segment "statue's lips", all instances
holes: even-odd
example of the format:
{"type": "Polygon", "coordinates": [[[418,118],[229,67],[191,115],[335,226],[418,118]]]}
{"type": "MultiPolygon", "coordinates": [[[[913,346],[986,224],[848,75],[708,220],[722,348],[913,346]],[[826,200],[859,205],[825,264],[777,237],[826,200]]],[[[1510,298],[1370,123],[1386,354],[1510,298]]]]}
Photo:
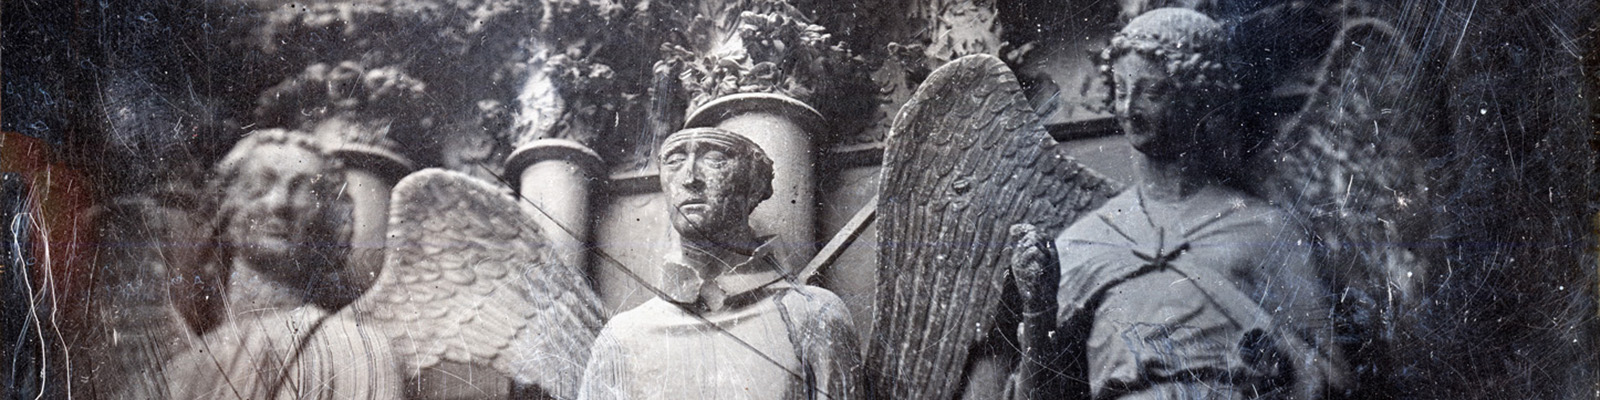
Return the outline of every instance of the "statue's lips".
{"type": "Polygon", "coordinates": [[[1124,132],[1127,133],[1132,133],[1136,134],[1148,131],[1151,125],[1150,120],[1147,115],[1140,113],[1130,113],[1122,118],[1123,122],[1137,132],[1124,132]]]}
{"type": "Polygon", "coordinates": [[[288,224],[270,218],[266,220],[273,222],[264,222],[258,223],[250,227],[251,233],[257,237],[261,237],[277,239],[286,239],[289,235],[288,224]]]}
{"type": "Polygon", "coordinates": [[[256,232],[248,239],[251,245],[257,247],[289,247],[291,242],[290,235],[285,232],[256,232]]]}
{"type": "Polygon", "coordinates": [[[678,207],[679,211],[686,214],[692,213],[701,214],[708,212],[710,209],[710,205],[699,201],[690,201],[682,203],[678,207]]]}

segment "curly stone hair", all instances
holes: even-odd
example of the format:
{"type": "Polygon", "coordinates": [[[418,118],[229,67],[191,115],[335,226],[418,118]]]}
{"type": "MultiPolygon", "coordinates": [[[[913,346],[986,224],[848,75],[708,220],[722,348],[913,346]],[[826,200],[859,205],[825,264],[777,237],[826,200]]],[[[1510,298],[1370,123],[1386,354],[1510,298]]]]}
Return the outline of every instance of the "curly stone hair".
{"type": "MultiPolygon", "coordinates": [[[[312,183],[310,190],[317,198],[318,206],[309,221],[306,249],[295,254],[295,265],[324,266],[323,270],[331,272],[341,271],[349,256],[353,206],[350,198],[342,189],[345,184],[345,168],[338,158],[330,156],[314,138],[301,133],[276,129],[255,131],[238,143],[217,165],[207,189],[211,197],[205,208],[213,211],[206,227],[208,242],[200,251],[198,266],[192,277],[183,277],[187,284],[200,286],[191,289],[185,297],[194,295],[192,309],[185,311],[193,329],[202,333],[222,321],[224,291],[232,271],[237,245],[232,242],[229,234],[230,224],[247,203],[243,166],[259,149],[269,146],[292,146],[320,156],[325,169],[312,183]]],[[[327,294],[345,285],[339,278],[319,282],[308,282],[305,286],[310,298],[320,306],[336,308],[341,300],[327,294]]]]}
{"type": "Polygon", "coordinates": [[[382,119],[387,122],[378,125],[390,127],[387,132],[344,132],[348,137],[333,138],[344,142],[369,145],[394,149],[407,140],[391,133],[414,134],[433,125],[430,116],[426,84],[395,67],[369,68],[359,62],[345,61],[334,65],[319,63],[308,66],[298,75],[285,80],[264,92],[259,99],[255,115],[264,127],[296,129],[309,131],[315,124],[330,118],[341,117],[362,120],[382,119]]]}
{"type": "Polygon", "coordinates": [[[1240,87],[1224,63],[1225,43],[1224,30],[1221,24],[1199,12],[1184,8],[1162,8],[1147,12],[1133,19],[1111,39],[1110,46],[1101,52],[1099,69],[1109,90],[1105,105],[1109,110],[1115,98],[1114,77],[1111,64],[1123,56],[1130,54],[1141,54],[1163,64],[1165,71],[1172,80],[1173,89],[1186,93],[1196,93],[1191,99],[1212,98],[1230,98],[1240,87]]]}

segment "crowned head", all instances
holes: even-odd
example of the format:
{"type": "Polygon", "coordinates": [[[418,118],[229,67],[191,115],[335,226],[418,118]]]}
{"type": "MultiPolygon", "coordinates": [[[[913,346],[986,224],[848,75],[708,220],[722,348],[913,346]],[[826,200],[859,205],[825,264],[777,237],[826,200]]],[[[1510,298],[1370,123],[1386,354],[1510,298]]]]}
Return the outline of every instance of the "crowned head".
{"type": "Polygon", "coordinates": [[[723,129],[704,127],[680,130],[667,137],[659,151],[662,187],[669,204],[669,212],[674,228],[688,239],[712,239],[724,232],[748,229],[750,215],[758,204],[772,196],[773,163],[763,149],[746,137],[723,129]]]}

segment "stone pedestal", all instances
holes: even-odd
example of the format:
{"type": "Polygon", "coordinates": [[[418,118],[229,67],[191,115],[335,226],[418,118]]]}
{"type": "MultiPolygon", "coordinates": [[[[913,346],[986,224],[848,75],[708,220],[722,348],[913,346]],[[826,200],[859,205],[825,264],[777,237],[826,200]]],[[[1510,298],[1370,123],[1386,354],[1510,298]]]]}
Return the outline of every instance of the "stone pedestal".
{"type": "Polygon", "coordinates": [[[358,295],[373,284],[382,268],[389,216],[390,197],[395,184],[414,169],[412,162],[406,158],[386,149],[374,146],[358,144],[340,144],[331,146],[331,153],[346,164],[346,190],[349,195],[353,206],[352,215],[351,256],[348,267],[351,272],[353,295],[358,295]]]}
{"type": "Polygon", "coordinates": [[[505,171],[510,175],[519,177],[516,188],[521,195],[536,205],[537,209],[523,203],[528,212],[534,216],[564,262],[587,269],[587,251],[591,221],[590,214],[590,199],[594,185],[603,180],[604,164],[598,153],[581,143],[571,139],[539,139],[518,148],[508,158],[505,171]]]}
{"type": "Polygon", "coordinates": [[[703,127],[716,127],[744,135],[762,148],[774,162],[773,196],[756,208],[751,217],[751,223],[758,233],[778,235],[791,255],[792,265],[803,265],[816,253],[819,241],[816,233],[815,170],[816,152],[812,135],[822,134],[823,122],[821,114],[807,104],[787,96],[763,93],[744,93],[724,96],[711,101],[691,112],[686,121],[686,128],[703,127]]]}

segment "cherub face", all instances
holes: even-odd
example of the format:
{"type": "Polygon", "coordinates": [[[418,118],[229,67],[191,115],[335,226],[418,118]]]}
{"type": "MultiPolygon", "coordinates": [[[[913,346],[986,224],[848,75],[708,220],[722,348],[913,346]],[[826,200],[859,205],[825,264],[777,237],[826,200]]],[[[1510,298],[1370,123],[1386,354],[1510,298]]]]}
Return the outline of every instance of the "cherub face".
{"type": "Polygon", "coordinates": [[[1198,135],[1202,130],[1179,101],[1172,78],[1167,75],[1161,63],[1143,54],[1131,52],[1117,59],[1112,66],[1113,80],[1115,84],[1113,110],[1123,131],[1128,137],[1133,147],[1148,156],[1160,158],[1179,153],[1185,150],[1195,142],[1190,136],[1198,135]]]}
{"type": "Polygon", "coordinates": [[[662,180],[669,207],[669,212],[673,225],[684,237],[696,239],[709,239],[719,234],[738,229],[748,224],[749,213],[753,210],[756,194],[750,190],[750,161],[733,155],[722,145],[709,141],[692,140],[668,149],[662,157],[662,180]]]}
{"type": "Polygon", "coordinates": [[[295,146],[278,144],[264,146],[251,152],[251,156],[242,162],[236,182],[230,186],[228,196],[239,205],[229,222],[228,232],[238,257],[244,257],[259,267],[268,267],[293,262],[297,252],[306,251],[310,240],[316,240],[309,227],[314,219],[321,215],[318,211],[320,198],[314,189],[326,166],[319,155],[295,146]]]}

